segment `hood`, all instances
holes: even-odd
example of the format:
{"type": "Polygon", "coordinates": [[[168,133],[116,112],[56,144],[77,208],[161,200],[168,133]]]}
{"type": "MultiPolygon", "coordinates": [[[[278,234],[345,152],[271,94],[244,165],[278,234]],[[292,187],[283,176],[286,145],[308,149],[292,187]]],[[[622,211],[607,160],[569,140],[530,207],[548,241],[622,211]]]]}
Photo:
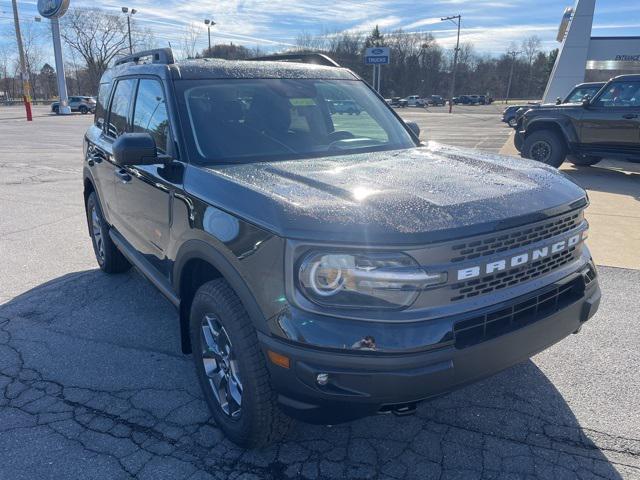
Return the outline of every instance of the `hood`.
{"type": "Polygon", "coordinates": [[[379,245],[422,244],[463,237],[508,228],[553,216],[586,203],[584,191],[566,177],[546,165],[535,162],[446,146],[431,142],[425,146],[411,149],[300,160],[228,165],[193,169],[187,181],[194,194],[211,204],[287,238],[326,242],[343,242],[379,245]]]}

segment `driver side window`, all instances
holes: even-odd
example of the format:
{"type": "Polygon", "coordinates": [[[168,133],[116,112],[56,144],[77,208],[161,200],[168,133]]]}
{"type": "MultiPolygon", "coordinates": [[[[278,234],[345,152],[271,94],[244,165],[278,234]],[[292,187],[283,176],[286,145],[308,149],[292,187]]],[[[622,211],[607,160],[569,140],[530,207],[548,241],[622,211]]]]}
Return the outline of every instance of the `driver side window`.
{"type": "Polygon", "coordinates": [[[619,107],[640,107],[640,82],[616,82],[606,87],[605,91],[600,96],[595,103],[595,106],[612,108],[619,107]]]}

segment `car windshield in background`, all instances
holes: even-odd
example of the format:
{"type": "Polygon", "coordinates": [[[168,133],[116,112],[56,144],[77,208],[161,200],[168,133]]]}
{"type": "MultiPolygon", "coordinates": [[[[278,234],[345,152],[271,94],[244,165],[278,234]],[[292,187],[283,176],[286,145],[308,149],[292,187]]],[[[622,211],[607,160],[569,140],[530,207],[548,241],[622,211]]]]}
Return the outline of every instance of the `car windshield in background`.
{"type": "Polygon", "coordinates": [[[573,90],[567,98],[566,98],[564,103],[579,103],[583,101],[584,97],[588,95],[593,98],[598,92],[601,88],[601,86],[593,86],[589,87],[579,87],[573,90]]]}
{"type": "Polygon", "coordinates": [[[416,145],[409,133],[388,108],[363,82],[342,80],[284,79],[234,79],[226,80],[184,81],[176,82],[182,93],[183,109],[188,116],[197,150],[203,161],[222,163],[317,157],[330,155],[409,148],[416,145]]]}

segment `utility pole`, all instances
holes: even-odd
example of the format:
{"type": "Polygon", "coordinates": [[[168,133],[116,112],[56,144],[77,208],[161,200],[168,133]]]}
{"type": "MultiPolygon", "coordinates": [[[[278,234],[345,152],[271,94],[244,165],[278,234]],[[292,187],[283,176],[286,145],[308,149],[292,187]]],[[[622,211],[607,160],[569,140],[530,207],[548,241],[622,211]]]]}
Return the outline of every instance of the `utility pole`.
{"type": "Polygon", "coordinates": [[[33,120],[32,114],[30,91],[30,87],[22,38],[20,27],[18,9],[17,4],[17,0],[12,0],[15,29],[19,54],[21,75],[23,83],[23,100],[25,107],[28,122],[33,120]]]}
{"type": "Polygon", "coordinates": [[[511,67],[510,68],[510,72],[507,89],[505,101],[505,104],[508,104],[509,99],[510,95],[510,91],[512,83],[514,68],[517,56],[521,54],[523,52],[517,51],[508,51],[507,55],[512,57],[511,67]]]}
{"type": "Polygon", "coordinates": [[[452,113],[453,103],[453,99],[455,92],[456,75],[458,59],[458,57],[460,46],[461,15],[458,15],[441,18],[441,21],[450,21],[457,25],[457,38],[456,45],[454,53],[454,58],[452,70],[452,77],[451,81],[449,99],[450,97],[449,109],[449,113],[452,113]]]}
{"type": "Polygon", "coordinates": [[[207,26],[208,32],[208,54],[211,55],[211,50],[212,46],[211,41],[211,27],[217,24],[216,23],[216,22],[211,19],[205,19],[204,22],[207,26]]]}
{"type": "Polygon", "coordinates": [[[137,10],[132,8],[130,11],[128,7],[122,7],[121,9],[122,11],[127,17],[128,36],[130,53],[131,55],[133,52],[132,44],[131,27],[131,16],[137,13],[137,10]]]}

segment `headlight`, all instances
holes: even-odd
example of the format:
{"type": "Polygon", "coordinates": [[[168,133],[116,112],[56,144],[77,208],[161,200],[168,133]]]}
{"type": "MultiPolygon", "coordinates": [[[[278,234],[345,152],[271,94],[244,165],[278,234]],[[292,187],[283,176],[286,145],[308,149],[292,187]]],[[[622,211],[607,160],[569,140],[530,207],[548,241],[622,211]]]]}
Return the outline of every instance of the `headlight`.
{"type": "Polygon", "coordinates": [[[360,308],[366,307],[399,309],[410,306],[423,289],[447,282],[447,272],[429,273],[419,266],[411,257],[402,254],[386,253],[340,253],[312,252],[305,257],[299,266],[298,279],[299,289],[308,299],[317,304],[325,306],[360,308]]]}

